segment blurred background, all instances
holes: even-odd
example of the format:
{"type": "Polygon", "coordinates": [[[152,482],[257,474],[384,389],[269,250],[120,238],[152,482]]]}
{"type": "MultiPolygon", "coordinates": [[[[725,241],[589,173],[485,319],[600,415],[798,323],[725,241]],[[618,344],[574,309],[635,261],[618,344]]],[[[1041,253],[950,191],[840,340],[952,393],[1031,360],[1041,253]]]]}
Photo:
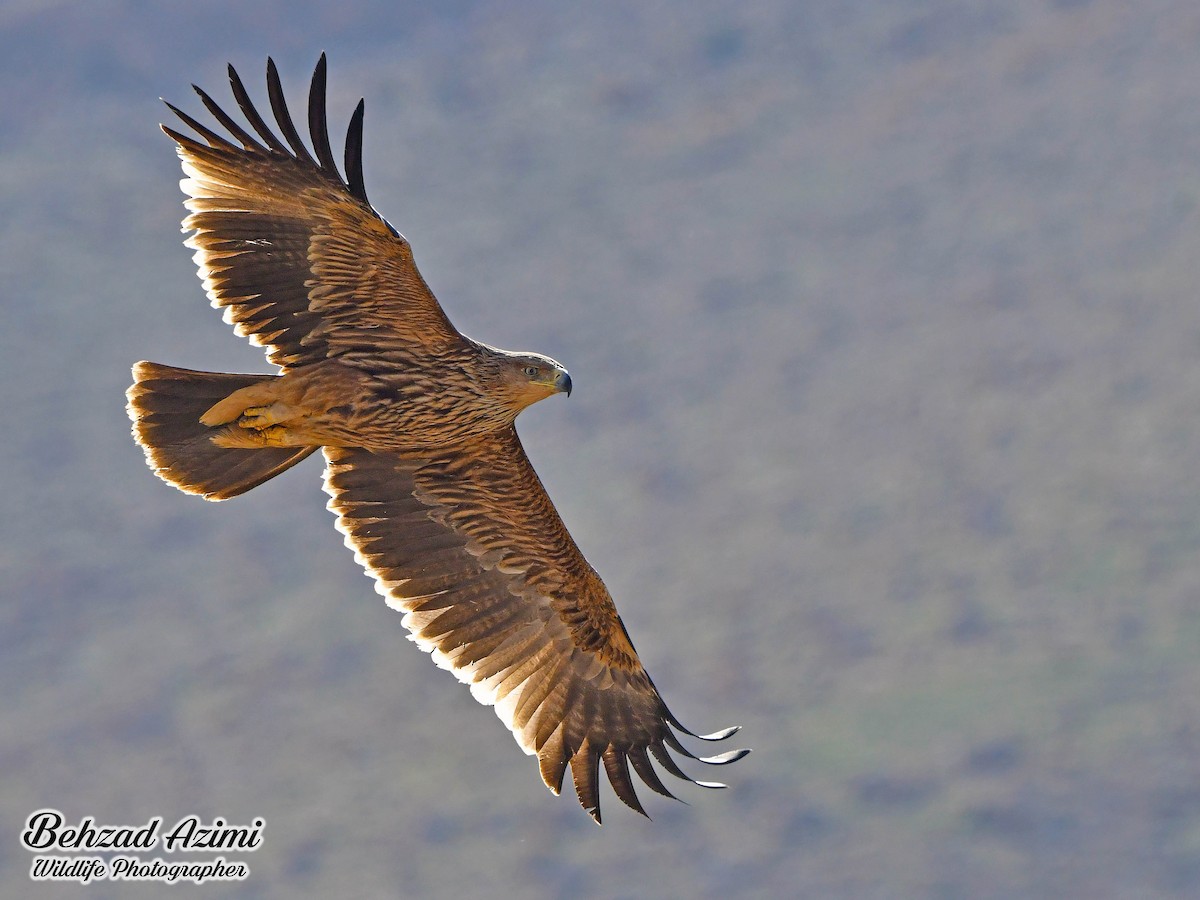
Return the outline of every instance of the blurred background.
{"type": "MultiPolygon", "coordinates": [[[[268,823],[246,883],[202,888],[204,897],[362,896],[975,898],[1196,897],[1200,874],[1200,6],[1180,0],[928,0],[689,2],[177,3],[21,1],[0,6],[0,374],[0,468],[5,508],[0,523],[0,894],[78,897],[78,885],[30,886],[20,829],[43,806],[113,825],[198,816],[268,823]],[[526,447],[581,547],[608,582],[643,658],[673,710],[695,730],[740,723],[755,754],[730,769],[692,772],[731,783],[724,793],[678,785],[688,807],[644,793],[653,822],[624,809],[606,787],[602,830],[568,797],[554,798],[494,715],[414,646],[333,531],[316,459],[228,504],[205,504],[154,479],[129,436],[123,394],[135,359],[213,370],[270,371],[208,306],[179,232],[183,195],[160,95],[200,116],[193,80],[227,103],[224,64],[233,61],[258,99],[270,53],[296,106],[321,49],[329,52],[332,131],[366,98],[366,183],[375,206],[411,239],[421,269],[459,329],[495,345],[548,352],[572,369],[575,395],[536,406],[519,421],[526,447]]],[[[87,896],[124,895],[103,882],[87,896]]]]}

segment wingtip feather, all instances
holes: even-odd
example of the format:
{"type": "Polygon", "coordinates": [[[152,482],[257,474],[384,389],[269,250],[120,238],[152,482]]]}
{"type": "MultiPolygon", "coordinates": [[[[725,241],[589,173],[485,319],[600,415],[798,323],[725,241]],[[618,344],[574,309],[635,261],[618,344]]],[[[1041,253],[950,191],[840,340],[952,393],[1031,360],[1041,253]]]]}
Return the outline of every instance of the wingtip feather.
{"type": "Polygon", "coordinates": [[[365,108],[365,97],[360,99],[351,117],[347,131],[344,155],[344,161],[348,186],[352,194],[369,206],[370,204],[366,193],[363,168],[363,128],[365,108]]]}
{"type": "Polygon", "coordinates": [[[308,120],[310,137],[314,150],[322,168],[339,181],[341,181],[333,155],[329,138],[326,108],[327,82],[327,67],[326,56],[322,52],[314,69],[310,87],[308,109],[308,120]]]}
{"type": "Polygon", "coordinates": [[[749,748],[743,748],[708,757],[696,757],[697,760],[708,765],[728,765],[744,758],[753,751],[749,748]]]}
{"type": "Polygon", "coordinates": [[[268,95],[273,114],[280,129],[296,157],[303,161],[316,165],[315,161],[305,145],[295,126],[286,102],[278,69],[272,58],[268,56],[267,67],[268,95]]]}
{"type": "Polygon", "coordinates": [[[685,726],[667,709],[666,718],[675,729],[691,737],[701,740],[712,742],[716,742],[724,740],[739,732],[743,727],[737,724],[708,734],[698,734],[685,726]]]}

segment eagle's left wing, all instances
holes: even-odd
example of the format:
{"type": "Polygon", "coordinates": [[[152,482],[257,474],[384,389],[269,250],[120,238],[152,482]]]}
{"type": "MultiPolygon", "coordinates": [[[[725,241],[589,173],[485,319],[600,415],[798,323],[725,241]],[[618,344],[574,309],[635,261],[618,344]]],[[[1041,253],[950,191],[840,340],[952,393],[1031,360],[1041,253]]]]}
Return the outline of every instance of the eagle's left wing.
{"type": "MultiPolygon", "coordinates": [[[[619,799],[644,814],[630,778],[629,765],[654,791],[671,797],[650,762],[650,754],[671,774],[690,781],[667,752],[668,747],[697,760],[671,729],[693,736],[669,711],[638,658],[607,591],[566,530],[524,452],[514,429],[508,428],[466,449],[416,460],[358,449],[327,448],[326,489],[341,532],[390,605],[406,613],[403,622],[418,644],[465,683],[480,702],[492,706],[526,753],[538,755],[543,781],[557,794],[569,764],[580,803],[599,822],[598,770],[601,762],[619,799]]],[[[701,760],[715,765],[733,762],[750,751],[740,750],[701,760]]],[[[702,738],[720,741],[739,729],[733,728],[702,738]]]]}
{"type": "Polygon", "coordinates": [[[269,59],[267,77],[271,108],[281,139],[255,107],[234,68],[228,68],[233,94],[251,130],[243,127],[198,86],[195,91],[229,136],[221,135],[172,105],[167,104],[196,135],[191,137],[164,125],[163,129],[176,143],[186,176],[180,185],[188,196],[184,230],[194,232],[185,243],[196,250],[194,258],[209,297],[240,334],[266,349],[269,361],[287,369],[335,358],[371,357],[396,345],[421,348],[432,354],[464,344],[417,269],[409,243],[373,210],[367,199],[362,174],[363,102],[356,109],[347,132],[344,179],[333,156],[326,120],[326,58],[322,55],[313,74],[307,113],[311,152],[291,119],[275,64],[269,59]]]}

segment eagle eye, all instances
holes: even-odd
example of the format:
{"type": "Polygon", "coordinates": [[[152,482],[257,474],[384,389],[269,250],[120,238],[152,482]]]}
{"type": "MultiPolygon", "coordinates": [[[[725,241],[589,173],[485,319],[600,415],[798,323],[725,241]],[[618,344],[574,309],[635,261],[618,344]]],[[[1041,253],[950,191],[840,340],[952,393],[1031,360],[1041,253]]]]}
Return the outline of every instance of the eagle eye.
{"type": "Polygon", "coordinates": [[[525,375],[531,378],[536,377],[539,373],[539,368],[535,366],[526,366],[523,370],[525,375]]]}

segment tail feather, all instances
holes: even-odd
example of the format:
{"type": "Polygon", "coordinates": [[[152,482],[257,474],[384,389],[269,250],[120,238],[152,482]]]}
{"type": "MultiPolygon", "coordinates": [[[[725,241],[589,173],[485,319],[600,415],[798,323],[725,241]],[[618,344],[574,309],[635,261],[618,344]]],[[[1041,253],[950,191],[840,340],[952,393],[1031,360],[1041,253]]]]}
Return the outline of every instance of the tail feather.
{"type": "Polygon", "coordinates": [[[234,391],[279,376],[265,375],[210,373],[183,369],[142,361],[133,366],[134,383],[127,391],[127,410],[132,421],[134,436],[145,452],[148,465],[162,478],[185,492],[199,494],[210,500],[224,500],[245,492],[289,468],[315,451],[317,447],[244,449],[219,447],[211,439],[223,428],[209,428],[199,421],[204,412],[234,391]]]}

